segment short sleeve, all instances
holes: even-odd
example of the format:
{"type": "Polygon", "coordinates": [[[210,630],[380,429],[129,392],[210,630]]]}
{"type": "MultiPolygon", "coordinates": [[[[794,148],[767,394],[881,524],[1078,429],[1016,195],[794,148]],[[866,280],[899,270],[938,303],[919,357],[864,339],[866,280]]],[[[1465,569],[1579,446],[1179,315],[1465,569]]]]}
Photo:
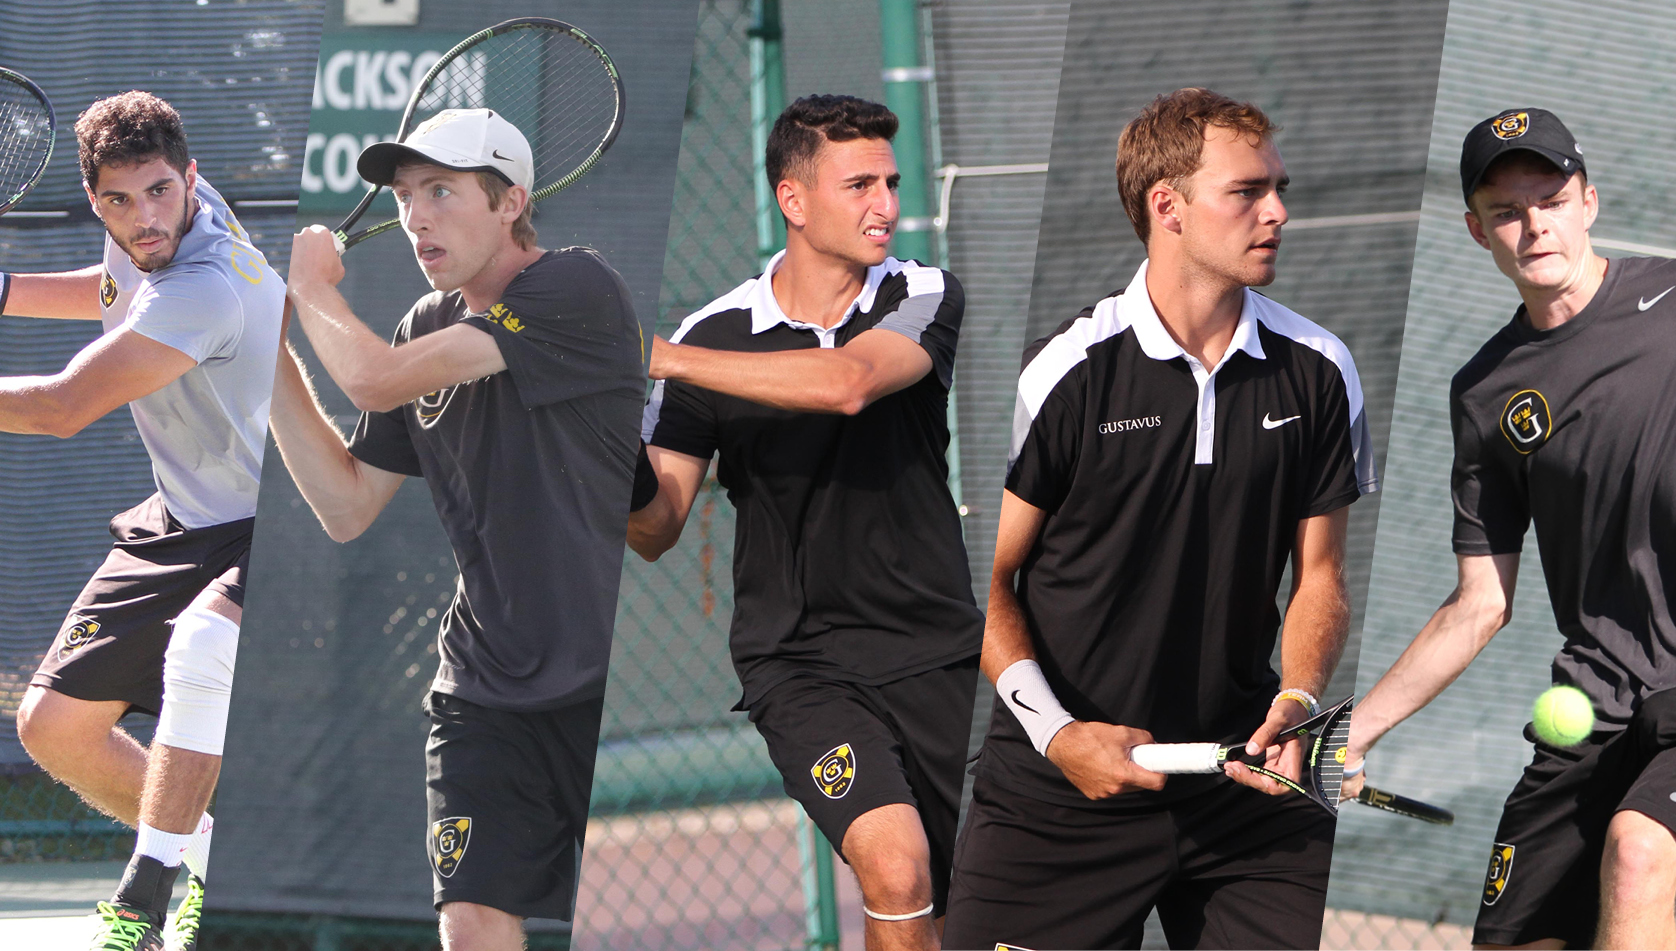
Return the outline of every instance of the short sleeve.
{"type": "Polygon", "coordinates": [[[151,282],[137,294],[128,311],[123,327],[184,353],[198,363],[233,355],[243,334],[244,322],[243,305],[221,275],[206,267],[190,265],[167,279],[151,282]]]}
{"type": "Polygon", "coordinates": [[[524,407],[530,409],[613,390],[644,387],[643,343],[628,289],[620,276],[595,253],[578,249],[561,252],[536,264],[509,287],[502,300],[483,315],[468,316],[463,322],[490,333],[496,340],[524,407]]]}
{"type": "Polygon", "coordinates": [[[1051,514],[1057,511],[1069,493],[1080,454],[1084,402],[1077,393],[1080,376],[1067,375],[1054,387],[1032,415],[1025,398],[1021,393],[1015,410],[1014,447],[1005,482],[1006,489],[1024,501],[1051,514]]]}
{"type": "Polygon", "coordinates": [[[719,436],[713,392],[675,381],[663,380],[656,383],[644,411],[642,425],[642,439],[646,444],[707,460],[713,456],[719,446],[719,436]]]}
{"type": "Polygon", "coordinates": [[[880,318],[874,326],[901,334],[921,345],[931,358],[934,371],[945,388],[952,386],[959,332],[964,310],[964,292],[957,279],[946,271],[907,261],[904,271],[908,294],[893,311],[880,318]]]}
{"type": "Polygon", "coordinates": [[[1450,403],[1454,456],[1451,477],[1451,491],[1454,508],[1453,548],[1456,553],[1466,555],[1507,554],[1520,552],[1531,520],[1526,489],[1518,473],[1512,472],[1505,461],[1497,459],[1493,447],[1484,445],[1483,435],[1459,393],[1452,393],[1450,403]]]}
{"type": "Polygon", "coordinates": [[[404,406],[385,412],[363,412],[347,447],[357,459],[382,470],[406,476],[423,477],[420,461],[408,431],[405,416],[407,410],[404,406]]]}
{"type": "Polygon", "coordinates": [[[1377,478],[1372,475],[1372,450],[1363,407],[1352,419],[1347,386],[1340,369],[1328,360],[1322,362],[1333,369],[1323,382],[1317,400],[1316,418],[1322,421],[1314,429],[1309,459],[1304,467],[1303,500],[1300,517],[1309,518],[1335,511],[1357,500],[1363,492],[1377,488],[1377,478]],[[1361,478],[1364,458],[1367,465],[1366,479],[1361,478]]]}

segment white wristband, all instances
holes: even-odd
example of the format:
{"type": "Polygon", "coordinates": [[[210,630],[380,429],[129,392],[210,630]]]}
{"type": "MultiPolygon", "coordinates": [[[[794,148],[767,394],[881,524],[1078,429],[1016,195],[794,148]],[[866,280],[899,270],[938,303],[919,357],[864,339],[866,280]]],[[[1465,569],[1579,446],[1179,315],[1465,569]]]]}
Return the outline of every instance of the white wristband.
{"type": "Polygon", "coordinates": [[[1076,720],[1060,704],[1046,680],[1038,663],[1034,660],[1020,660],[1009,666],[996,681],[996,690],[1023,727],[1036,750],[1044,755],[1049,744],[1059,730],[1076,720]]]}

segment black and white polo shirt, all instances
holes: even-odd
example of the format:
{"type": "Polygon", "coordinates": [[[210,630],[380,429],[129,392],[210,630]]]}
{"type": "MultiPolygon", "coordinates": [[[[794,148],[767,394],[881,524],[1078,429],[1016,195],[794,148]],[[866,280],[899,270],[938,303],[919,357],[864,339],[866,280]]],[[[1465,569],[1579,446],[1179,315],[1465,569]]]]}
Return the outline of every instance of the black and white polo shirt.
{"type": "Polygon", "coordinates": [[[785,411],[670,380],[657,383],[642,422],[646,443],[705,460],[720,452],[717,476],[737,511],[734,557],[735,604],[730,640],[733,660],[744,688],[744,708],[786,678],[804,673],[861,683],[883,683],[974,656],[981,647],[983,617],[974,604],[960,519],[947,484],[947,408],[964,299],[957,279],[943,270],[892,258],[869,269],[863,290],[842,320],[830,329],[789,319],[780,308],[770,285],[784,252],[760,275],[685,319],[671,341],[713,349],[752,352],[841,347],[865,331],[886,328],[920,344],[931,357],[932,370],[918,381],[851,416],[785,411]]]}
{"type": "MultiPolygon", "coordinates": [[[[1345,345],[1317,325],[1249,289],[1233,339],[1219,366],[1207,368],[1185,353],[1165,329],[1149,301],[1144,263],[1127,289],[1104,299],[1028,350],[1020,380],[1007,489],[1049,515],[1021,573],[1017,588],[1040,664],[1062,704],[1077,718],[1149,729],[1160,742],[1244,739],[1262,721],[1279,684],[1269,663],[1280,622],[1275,596],[1301,519],[1337,510],[1378,487],[1357,371],[1345,345]]],[[[1011,712],[998,704],[979,768],[980,773],[1031,796],[1077,804],[1088,802],[1031,744],[1011,712]]],[[[1179,795],[1193,784],[1173,780],[1165,795],[1179,795]]]]}

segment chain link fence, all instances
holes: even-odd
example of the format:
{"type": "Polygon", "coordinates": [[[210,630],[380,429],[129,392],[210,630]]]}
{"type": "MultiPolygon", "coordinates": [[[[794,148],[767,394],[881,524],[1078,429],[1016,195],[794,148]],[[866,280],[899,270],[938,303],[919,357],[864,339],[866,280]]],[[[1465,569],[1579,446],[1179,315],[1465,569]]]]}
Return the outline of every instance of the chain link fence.
{"type": "MultiPolygon", "coordinates": [[[[727,649],[732,603],[733,510],[715,479],[707,477],[679,545],[652,565],[630,554],[624,570],[573,947],[592,949],[668,948],[787,949],[830,945],[835,941],[831,852],[789,799],[757,733],[742,713],[731,710],[740,690],[727,649]]],[[[670,335],[682,319],[759,270],[754,154],[750,103],[770,88],[778,23],[771,6],[746,0],[707,0],[701,3],[657,332],[670,335]]],[[[770,117],[781,104],[767,103],[770,117]]]]}

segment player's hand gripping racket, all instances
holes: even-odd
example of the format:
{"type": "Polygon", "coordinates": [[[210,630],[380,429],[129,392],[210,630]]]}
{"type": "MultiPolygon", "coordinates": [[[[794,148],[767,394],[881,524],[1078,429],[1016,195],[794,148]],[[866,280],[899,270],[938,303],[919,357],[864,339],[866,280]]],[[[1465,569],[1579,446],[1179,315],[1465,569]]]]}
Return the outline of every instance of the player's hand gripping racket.
{"type": "Polygon", "coordinates": [[[41,178],[52,156],[56,129],[55,113],[48,98],[36,84],[22,74],[0,67],[0,215],[4,215],[26,196],[41,178]]]}
{"type": "MultiPolygon", "coordinates": [[[[417,124],[448,108],[491,108],[521,130],[530,143],[534,165],[532,202],[539,202],[572,185],[594,167],[619,134],[626,100],[621,79],[609,55],[597,42],[577,28],[552,18],[526,17],[508,20],[471,35],[444,54],[419,82],[401,118],[396,141],[404,141],[417,124]]],[[[382,189],[371,189],[335,232],[341,251],[400,225],[395,218],[349,233],[382,189]]]]}
{"type": "MultiPolygon", "coordinates": [[[[1264,756],[1247,754],[1243,744],[1228,746],[1215,743],[1143,744],[1130,749],[1131,760],[1142,768],[1161,773],[1221,773],[1226,762],[1244,762],[1248,768],[1299,793],[1336,815],[1338,810],[1349,735],[1352,698],[1347,699],[1288,731],[1306,745],[1302,773],[1298,782],[1263,767],[1264,756]]],[[[1450,811],[1364,785],[1355,802],[1436,824],[1452,824],[1455,818],[1450,811]]]]}

